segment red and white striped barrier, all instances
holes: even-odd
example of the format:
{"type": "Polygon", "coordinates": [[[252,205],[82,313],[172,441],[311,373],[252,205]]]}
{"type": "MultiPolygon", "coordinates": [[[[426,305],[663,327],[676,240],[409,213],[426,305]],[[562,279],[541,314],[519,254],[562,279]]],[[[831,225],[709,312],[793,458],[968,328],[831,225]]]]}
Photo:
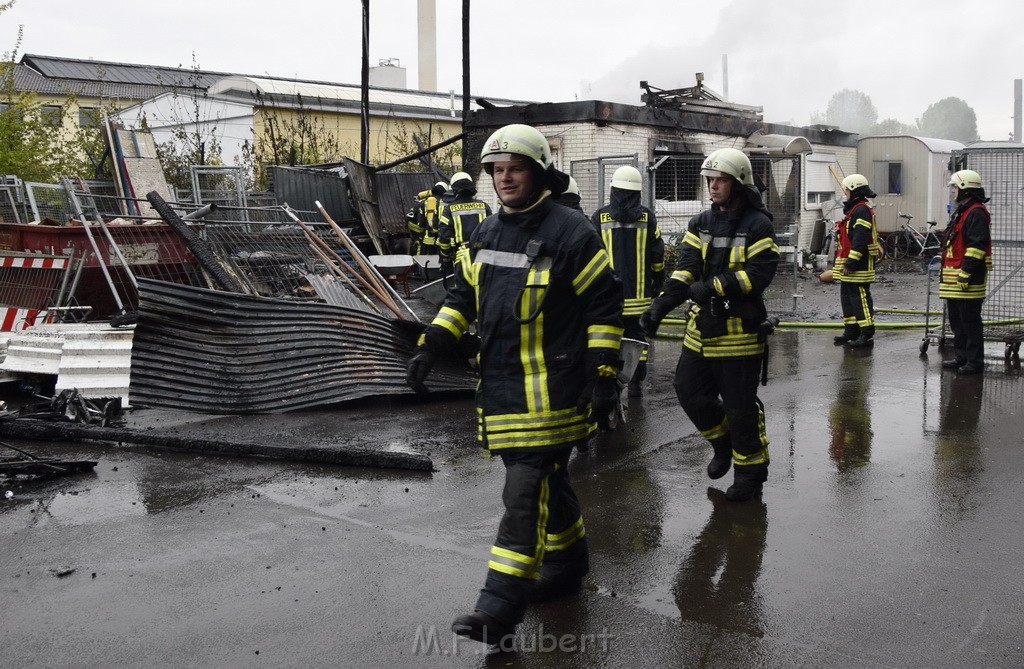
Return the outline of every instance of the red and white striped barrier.
{"type": "Polygon", "coordinates": [[[35,325],[37,321],[42,322],[52,322],[52,314],[44,310],[22,308],[16,307],[8,307],[0,305],[0,331],[18,331],[26,329],[35,325]]]}
{"type": "Polygon", "coordinates": [[[70,259],[66,257],[40,256],[41,257],[25,256],[0,256],[0,267],[43,269],[55,269],[60,270],[67,269],[70,259]]]}

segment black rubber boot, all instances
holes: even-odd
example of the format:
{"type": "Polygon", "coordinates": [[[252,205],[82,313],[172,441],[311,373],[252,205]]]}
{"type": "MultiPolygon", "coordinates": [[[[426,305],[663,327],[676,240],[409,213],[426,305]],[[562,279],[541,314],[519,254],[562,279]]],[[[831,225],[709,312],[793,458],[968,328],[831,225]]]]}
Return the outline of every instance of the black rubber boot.
{"type": "Polygon", "coordinates": [[[846,326],[842,335],[836,336],[833,339],[834,345],[839,346],[843,345],[850,341],[857,339],[859,334],[859,327],[857,326],[849,327],[851,326],[846,326]]]}
{"type": "Polygon", "coordinates": [[[950,369],[954,370],[966,364],[964,360],[960,360],[953,358],[955,359],[946,360],[941,363],[942,368],[946,369],[950,369]]]}
{"type": "Polygon", "coordinates": [[[515,632],[515,625],[505,623],[485,612],[476,609],[473,613],[460,616],[455,619],[452,625],[452,631],[459,636],[464,636],[479,642],[494,646],[498,646],[504,650],[508,645],[510,651],[515,632]]]}
{"type": "Polygon", "coordinates": [[[569,548],[562,551],[551,551],[545,554],[538,579],[528,593],[528,600],[532,603],[542,602],[578,592],[582,586],[582,580],[589,571],[589,552],[586,538],[581,538],[569,548]]]}
{"type": "Polygon", "coordinates": [[[738,502],[748,501],[761,494],[763,485],[767,478],[768,468],[767,464],[755,465],[735,466],[734,471],[734,483],[726,491],[726,498],[731,501],[738,502]]]}
{"type": "Polygon", "coordinates": [[[856,339],[846,342],[845,346],[849,348],[865,348],[872,347],[874,343],[873,338],[875,328],[872,326],[868,326],[861,329],[860,334],[856,339]]]}
{"type": "Polygon", "coordinates": [[[714,454],[712,459],[707,466],[707,470],[708,476],[712,479],[718,479],[723,477],[729,471],[732,461],[732,449],[730,437],[728,435],[711,440],[711,444],[714,450],[714,454]]]}

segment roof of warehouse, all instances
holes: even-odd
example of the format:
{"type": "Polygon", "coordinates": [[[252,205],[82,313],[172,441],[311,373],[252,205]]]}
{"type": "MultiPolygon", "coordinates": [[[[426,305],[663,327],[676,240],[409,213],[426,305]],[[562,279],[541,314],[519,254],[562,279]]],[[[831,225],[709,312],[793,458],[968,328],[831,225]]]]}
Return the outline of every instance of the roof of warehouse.
{"type": "MultiPolygon", "coordinates": [[[[346,103],[359,103],[362,98],[360,85],[267,76],[256,76],[180,67],[170,67],[24,54],[13,72],[17,89],[56,95],[74,94],[94,97],[145,100],[167,92],[169,88],[202,88],[211,94],[254,93],[281,98],[301,97],[335,102],[342,106],[346,103]]],[[[461,116],[461,96],[448,93],[371,87],[370,92],[371,103],[409,109],[428,109],[438,111],[449,111],[454,107],[457,116],[461,116]]],[[[491,102],[501,105],[525,104],[521,101],[487,98],[491,102]]],[[[471,103],[474,110],[480,106],[471,103]]]]}

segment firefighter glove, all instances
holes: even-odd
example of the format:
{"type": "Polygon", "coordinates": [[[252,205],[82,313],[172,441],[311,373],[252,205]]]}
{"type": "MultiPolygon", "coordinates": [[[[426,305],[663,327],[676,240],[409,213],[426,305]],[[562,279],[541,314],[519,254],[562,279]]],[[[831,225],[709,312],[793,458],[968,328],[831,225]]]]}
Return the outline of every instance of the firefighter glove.
{"type": "Polygon", "coordinates": [[[603,377],[594,384],[591,400],[591,411],[588,422],[596,422],[601,429],[606,430],[610,428],[610,420],[613,413],[619,405],[621,388],[616,377],[603,377]]]}
{"type": "Polygon", "coordinates": [[[707,306],[710,302],[711,297],[716,294],[709,280],[702,282],[696,282],[689,286],[689,298],[695,303],[702,306],[707,306]]]}
{"type": "Polygon", "coordinates": [[[649,339],[654,337],[665,315],[653,304],[649,308],[642,313],[639,319],[639,326],[649,339]]]}
{"type": "Polygon", "coordinates": [[[435,355],[430,349],[425,346],[419,346],[411,359],[407,368],[406,382],[412,389],[418,393],[425,393],[429,391],[424,384],[435,362],[435,355]]]}
{"type": "MultiPolygon", "coordinates": [[[[616,387],[618,370],[622,364],[616,352],[587,350],[585,364],[587,381],[581,393],[577,403],[578,412],[587,416],[592,423],[600,415],[597,410],[598,405],[607,406],[608,402],[606,398],[611,394],[617,395],[616,387]],[[587,414],[588,405],[593,405],[591,413],[587,414]]],[[[610,410],[604,414],[610,414],[610,410]]]]}
{"type": "Polygon", "coordinates": [[[963,271],[959,271],[957,278],[957,283],[959,288],[963,291],[965,291],[969,289],[970,274],[963,271]]]}
{"type": "Polygon", "coordinates": [[[653,272],[652,283],[652,296],[657,297],[661,292],[664,282],[665,274],[663,270],[659,272],[653,272]]]}

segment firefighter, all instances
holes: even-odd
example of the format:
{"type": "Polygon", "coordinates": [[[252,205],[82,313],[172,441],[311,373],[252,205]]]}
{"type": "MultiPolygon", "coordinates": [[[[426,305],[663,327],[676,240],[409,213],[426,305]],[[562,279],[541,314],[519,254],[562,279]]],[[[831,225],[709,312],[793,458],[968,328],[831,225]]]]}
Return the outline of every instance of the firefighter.
{"type": "Polygon", "coordinates": [[[581,205],[581,197],[576,179],[570,176],[567,188],[562,194],[557,197],[556,201],[560,204],[576,210],[586,215],[581,205]]]}
{"type": "Polygon", "coordinates": [[[482,220],[491,214],[490,206],[476,198],[476,187],[472,178],[466,172],[458,172],[451,177],[450,191],[442,197],[437,213],[438,229],[438,244],[443,270],[446,275],[451,272],[456,251],[468,241],[472,232],[482,220]]]}
{"type": "Polygon", "coordinates": [[[406,216],[406,223],[413,240],[412,249],[413,254],[433,255],[438,253],[437,242],[437,224],[436,217],[439,199],[448,191],[448,186],[444,181],[439,181],[430,189],[418,193],[416,202],[406,216]]]}
{"type": "Polygon", "coordinates": [[[988,202],[980,175],[972,170],[960,170],[953,174],[949,182],[956,202],[944,239],[939,290],[939,297],[945,300],[946,310],[953,335],[953,358],[942,363],[943,368],[956,370],[956,374],[967,375],[982,373],[984,366],[984,347],[981,311],[987,285],[987,276],[992,266],[990,215],[984,203],[988,202]]]}
{"type": "MultiPolygon", "coordinates": [[[[639,316],[652,304],[652,298],[660,292],[664,279],[664,245],[660,230],[654,213],[641,204],[642,176],[634,166],[624,165],[615,170],[611,183],[608,205],[595,212],[591,218],[601,237],[615,271],[623,283],[625,298],[623,317],[626,337],[647,341],[639,325],[639,316]]],[[[634,374],[628,384],[628,397],[642,397],[642,382],[647,374],[648,347],[644,347],[634,374]]]]}
{"type": "Polygon", "coordinates": [[[749,158],[738,149],[726,148],[713,151],[702,164],[701,175],[705,176],[713,206],[689,221],[678,264],[659,295],[641,317],[640,326],[651,337],[666,314],[689,298],[691,302],[682,349],[674,379],[678,400],[692,422],[713,447],[714,455],[706,470],[712,479],[722,478],[734,464],[734,481],[725,494],[730,501],[748,501],[760,493],[768,472],[769,457],[763,405],[756,394],[765,348],[766,309],[762,295],[773,280],[780,256],[772,224],[772,215],[765,209],[753,179],[749,158]]]}
{"type": "Polygon", "coordinates": [[[555,203],[552,196],[564,190],[568,178],[553,168],[549,143],[536,128],[514,123],[493,133],[482,148],[481,159],[501,203],[500,211],[484,220],[457,254],[455,278],[443,305],[421,338],[408,367],[407,383],[421,389],[437,355],[453,349],[474,320],[479,334],[478,438],[491,453],[499,455],[505,468],[504,511],[490,555],[485,582],[473,612],[456,618],[452,631],[486,643],[504,645],[511,639],[528,603],[578,590],[590,564],[579,500],[570,486],[568,463],[574,446],[586,441],[595,430],[595,416],[608,415],[617,403],[616,367],[621,336],[622,285],[612,270],[606,252],[585,216],[555,203]]]}
{"type": "Polygon", "coordinates": [[[876,197],[865,177],[859,174],[852,174],[842,179],[842,189],[847,199],[843,206],[844,218],[838,225],[838,245],[832,274],[840,283],[840,299],[844,322],[844,330],[842,335],[834,337],[834,344],[854,348],[872,347],[875,328],[871,285],[875,280],[875,258],[880,256],[881,247],[878,240],[874,211],[868,198],[876,197]]]}

